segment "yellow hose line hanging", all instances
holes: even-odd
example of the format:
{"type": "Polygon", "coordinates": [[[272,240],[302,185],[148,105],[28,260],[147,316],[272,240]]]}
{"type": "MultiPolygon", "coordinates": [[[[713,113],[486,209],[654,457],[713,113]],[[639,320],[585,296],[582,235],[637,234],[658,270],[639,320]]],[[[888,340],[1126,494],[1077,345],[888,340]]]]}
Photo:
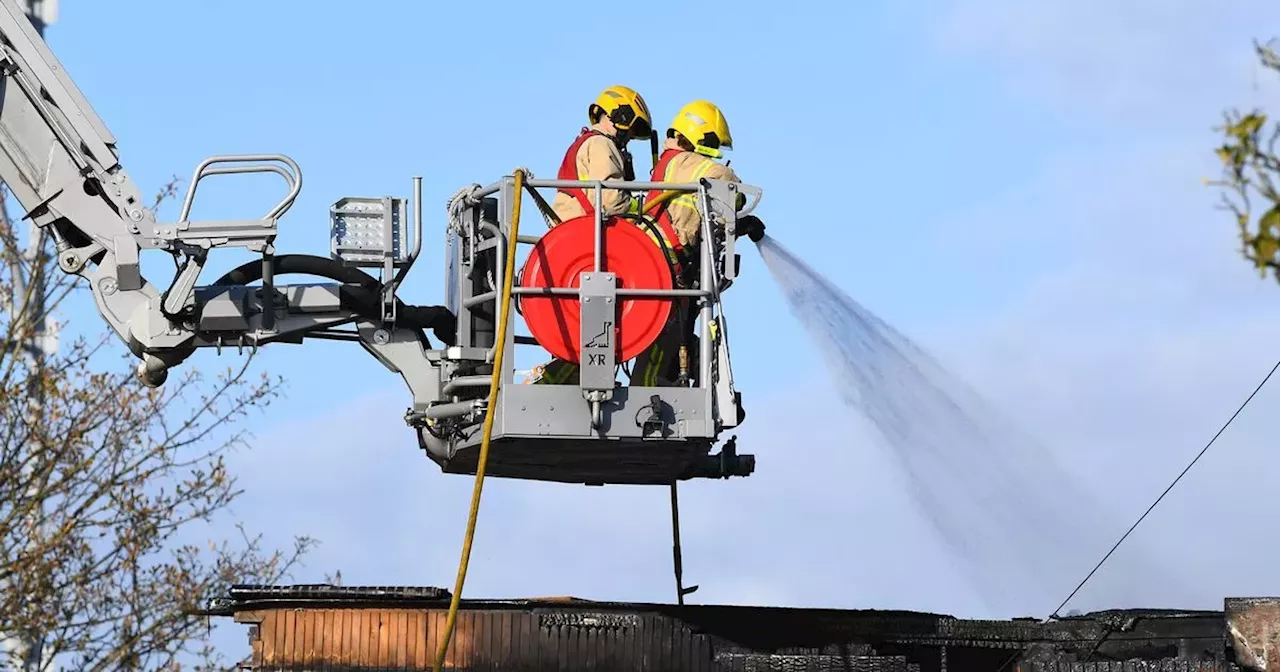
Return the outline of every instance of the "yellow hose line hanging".
{"type": "Polygon", "coordinates": [[[523,195],[522,190],[525,176],[523,170],[515,170],[514,175],[514,198],[511,228],[506,246],[507,256],[502,290],[499,302],[500,307],[493,360],[493,368],[469,515],[455,586],[452,596],[442,640],[435,659],[433,670],[441,672],[455,626],[473,542],[491,439],[498,393],[501,385],[509,309],[513,285],[519,222],[523,195]]]}

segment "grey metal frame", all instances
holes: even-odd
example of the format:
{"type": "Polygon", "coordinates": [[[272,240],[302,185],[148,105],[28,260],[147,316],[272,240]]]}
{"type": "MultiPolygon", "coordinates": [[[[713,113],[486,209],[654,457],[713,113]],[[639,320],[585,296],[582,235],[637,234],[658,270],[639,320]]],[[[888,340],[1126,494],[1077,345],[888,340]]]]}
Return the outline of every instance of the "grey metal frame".
{"type": "MultiPolygon", "coordinates": [[[[484,408],[493,359],[499,284],[508,246],[537,242],[534,236],[511,241],[511,211],[517,195],[512,175],[473,192],[459,220],[446,228],[446,304],[457,317],[456,345],[433,349],[419,330],[402,326],[396,316],[396,289],[419,256],[422,244],[422,182],[413,178],[413,247],[406,253],[406,198],[340,199],[331,207],[331,255],[348,267],[380,268],[381,312],[376,316],[345,307],[341,283],[276,285],[273,268],[278,222],[301,192],[302,169],[286,155],[264,154],[209,157],[196,167],[176,222],[157,223],[118,157],[115,140],[14,0],[0,0],[0,175],[35,223],[53,237],[61,270],[87,280],[101,316],[139,359],[138,376],[147,385],[162,385],[169,371],[201,347],[242,350],[276,342],[301,343],[306,338],[356,341],[387,368],[401,375],[414,397],[405,422],[418,429],[422,446],[442,465],[480,441],[479,425],[486,412],[495,412],[495,442],[551,446],[604,439],[626,442],[675,441],[704,452],[739,419],[738,395],[733,385],[720,293],[734,280],[736,218],[751,211],[759,200],[759,188],[719,181],[685,184],[527,180],[529,191],[579,186],[592,192],[598,206],[605,188],[640,193],[655,189],[693,193],[702,206],[701,276],[696,290],[618,289],[615,275],[603,266],[603,217],[595,219],[595,265],[576,288],[515,288],[515,294],[577,295],[582,303],[582,372],[580,385],[514,385],[514,356],[506,360],[497,409],[484,408]],[[667,388],[617,385],[612,343],[592,339],[610,333],[618,304],[629,297],[696,298],[700,303],[701,338],[697,387],[667,388]],[[224,221],[191,221],[190,216],[199,183],[208,177],[266,172],[281,175],[288,189],[284,197],[260,218],[224,221]],[[261,287],[230,285],[198,286],[199,275],[213,249],[238,247],[262,255],[261,287]],[[348,238],[338,222],[356,202],[378,205],[382,235],[376,243],[348,238]],[[181,263],[178,273],[163,293],[141,276],[138,257],[143,249],[163,249],[181,263]],[[739,193],[756,196],[748,207],[735,211],[739,193]]],[[[532,342],[515,336],[515,310],[507,314],[506,349],[532,342]]]]}
{"type": "MultiPolygon", "coordinates": [[[[735,266],[733,241],[737,217],[749,213],[759,201],[759,188],[716,180],[682,184],[635,181],[578,181],[531,179],[524,182],[530,191],[541,189],[580,188],[591,194],[596,205],[593,231],[595,255],[592,273],[584,273],[578,288],[513,287],[514,296],[577,296],[581,302],[580,384],[576,385],[514,385],[514,357],[505,364],[495,420],[495,437],[554,437],[564,439],[590,437],[648,439],[652,431],[634,418],[652,414],[662,438],[713,442],[722,430],[738,425],[738,404],[726,344],[727,330],[720,304],[720,292],[731,283],[735,266]],[[614,276],[602,268],[604,222],[599,204],[604,189],[618,189],[633,193],[662,190],[692,193],[702,204],[702,244],[698,247],[700,277],[697,289],[618,288],[614,276]],[[616,371],[612,347],[593,348],[592,338],[611,329],[605,325],[614,319],[617,301],[630,297],[699,299],[700,340],[698,386],[682,388],[631,386],[615,386],[616,371]],[[741,212],[734,209],[739,191],[756,196],[741,212]],[[713,227],[720,227],[727,234],[715,237],[713,227]]],[[[502,278],[511,227],[510,216],[516,195],[514,176],[508,176],[475,192],[460,227],[447,232],[446,249],[457,251],[445,264],[451,271],[446,283],[459,291],[449,299],[459,318],[458,345],[488,354],[494,343],[473,331],[478,312],[494,316],[498,309],[498,279],[502,278]],[[478,292],[473,278],[479,268],[491,289],[478,292]]],[[[505,348],[526,344],[515,337],[515,311],[509,311],[505,348]]],[[[535,243],[539,238],[521,236],[517,244],[535,243]]]]}

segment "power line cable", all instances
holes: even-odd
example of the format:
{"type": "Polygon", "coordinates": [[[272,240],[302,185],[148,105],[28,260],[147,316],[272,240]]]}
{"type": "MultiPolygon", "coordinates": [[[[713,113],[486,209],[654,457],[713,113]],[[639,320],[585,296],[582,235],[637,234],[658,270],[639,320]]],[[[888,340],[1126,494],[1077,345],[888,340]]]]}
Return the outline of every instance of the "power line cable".
{"type": "Polygon", "coordinates": [[[1271,369],[1253,391],[1183,470],[1119,539],[1075,588],[1052,613],[1047,620],[1059,617],[1059,612],[1065,607],[1129,536],[1201,458],[1249,404],[1280,367],[1280,360],[1271,369]]]}
{"type": "MultiPolygon", "coordinates": [[[[1280,367],[1279,359],[1262,380],[1199,452],[1110,549],[1081,581],[1069,595],[1065,598],[1044,622],[1060,617],[1059,613],[1074,597],[1120,546],[1215,443],[1218,439],[1251,402],[1280,367]]],[[[1020,652],[1014,651],[1000,667],[1001,672],[1020,656],[1020,652]]],[[[1109,629],[1101,639],[1105,639],[1110,633],[1109,629]]]]}

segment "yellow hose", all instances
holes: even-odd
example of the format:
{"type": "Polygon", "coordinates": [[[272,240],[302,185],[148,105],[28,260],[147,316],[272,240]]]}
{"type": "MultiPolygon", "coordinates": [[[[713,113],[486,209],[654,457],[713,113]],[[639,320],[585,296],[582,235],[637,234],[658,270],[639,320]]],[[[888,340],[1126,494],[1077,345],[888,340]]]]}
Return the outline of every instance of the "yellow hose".
{"type": "Polygon", "coordinates": [[[437,672],[441,671],[456,623],[457,615],[468,566],[477,520],[493,426],[498,392],[501,384],[510,299],[512,292],[521,204],[523,197],[522,189],[525,177],[523,171],[517,169],[514,173],[514,199],[511,229],[506,247],[507,255],[495,344],[492,375],[469,515],[455,586],[451,600],[442,641],[436,656],[433,669],[437,672]]]}
{"type": "Polygon", "coordinates": [[[645,203],[640,211],[644,214],[650,214],[656,207],[673,199],[681,194],[681,192],[672,190],[668,190],[663,192],[659,195],[645,203]]]}

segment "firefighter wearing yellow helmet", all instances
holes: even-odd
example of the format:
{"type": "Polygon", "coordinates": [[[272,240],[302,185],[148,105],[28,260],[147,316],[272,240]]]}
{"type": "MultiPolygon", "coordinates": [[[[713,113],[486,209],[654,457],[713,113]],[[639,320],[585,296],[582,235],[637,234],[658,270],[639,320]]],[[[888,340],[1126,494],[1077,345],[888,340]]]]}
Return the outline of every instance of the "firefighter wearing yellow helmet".
{"type": "Polygon", "coordinates": [[[732,149],[732,136],[726,119],[721,110],[714,104],[703,100],[697,100],[686,105],[678,111],[667,134],[669,139],[683,137],[691,146],[690,150],[714,159],[722,158],[721,148],[732,149]]]}
{"type": "MultiPolygon", "coordinates": [[[[705,100],[696,100],[679,109],[666,133],[664,149],[653,169],[650,181],[688,184],[707,179],[741,182],[732,168],[716,161],[734,144],[726,117],[717,106],[705,100]]],[[[679,351],[683,344],[690,355],[697,352],[693,326],[698,311],[696,302],[683,300],[676,305],[667,328],[653,345],[636,359],[632,385],[665,386],[681,385],[679,351]]],[[[686,193],[667,201],[655,214],[656,232],[671,255],[679,286],[688,287],[698,278],[698,248],[701,236],[701,217],[695,193],[686,193]]],[[[739,217],[736,228],[737,236],[746,235],[757,242],[764,236],[764,224],[754,216],[739,217]]],[[[662,195],[662,190],[649,191],[645,201],[650,202],[662,195]]],[[[689,362],[686,370],[698,371],[696,362],[689,362]]]]}
{"type": "MultiPolygon", "coordinates": [[[[648,139],[652,136],[652,118],[646,103],[635,90],[624,86],[612,86],[605,89],[588,107],[589,127],[584,127],[565,153],[557,177],[562,180],[590,181],[603,180],[634,180],[630,154],[625,147],[631,140],[648,139]]],[[[559,189],[551,207],[561,222],[581,216],[594,214],[593,196],[584,189],[559,189]]],[[[620,190],[604,190],[601,199],[601,212],[605,218],[627,211],[630,195],[620,190]]]]}
{"type": "MultiPolygon", "coordinates": [[[[630,141],[653,138],[652,116],[643,98],[633,89],[623,86],[612,86],[603,90],[588,108],[590,126],[582,128],[579,135],[566,151],[556,179],[574,181],[635,180],[630,153],[625,149],[630,141]]],[[[558,189],[551,207],[561,223],[586,215],[593,215],[595,210],[593,191],[579,188],[558,189]]],[[[579,372],[576,364],[553,358],[549,363],[537,369],[536,382],[540,384],[576,384],[579,372]]],[[[604,219],[636,209],[629,193],[621,190],[601,190],[601,214],[604,219]]]]}
{"type": "MultiPolygon", "coordinates": [[[[712,179],[739,182],[739,178],[731,168],[717,161],[724,156],[723,151],[732,149],[733,139],[727,120],[719,107],[705,100],[697,100],[686,105],[677,112],[667,132],[663,151],[655,165],[651,177],[653,182],[695,183],[703,179],[712,179]]],[[[689,193],[672,199],[655,213],[669,248],[677,252],[683,266],[694,259],[686,250],[697,246],[701,235],[700,216],[695,194],[689,193]]],[[[737,228],[738,235],[749,235],[753,241],[763,236],[763,225],[755,217],[744,217],[737,228]]],[[[662,192],[656,189],[648,194],[646,201],[658,198],[662,192]]]]}

